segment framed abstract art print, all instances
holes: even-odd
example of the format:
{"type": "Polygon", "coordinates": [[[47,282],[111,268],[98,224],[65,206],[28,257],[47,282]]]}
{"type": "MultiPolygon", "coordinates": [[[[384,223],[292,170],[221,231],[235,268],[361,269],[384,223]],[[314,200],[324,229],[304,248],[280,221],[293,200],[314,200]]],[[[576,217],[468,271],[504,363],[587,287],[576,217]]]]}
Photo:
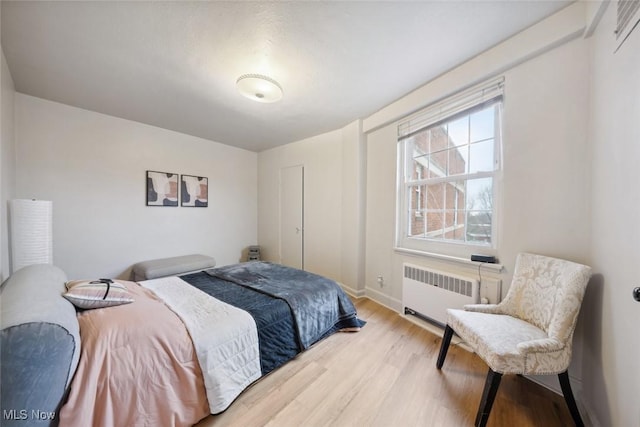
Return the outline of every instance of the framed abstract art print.
{"type": "Polygon", "coordinates": [[[179,174],[153,171],[147,171],[146,176],[146,191],[147,189],[146,202],[146,206],[178,206],[178,175],[179,174]]]}
{"type": "Polygon", "coordinates": [[[188,207],[208,207],[208,178],[188,175],[181,175],[181,206],[188,207]]]}

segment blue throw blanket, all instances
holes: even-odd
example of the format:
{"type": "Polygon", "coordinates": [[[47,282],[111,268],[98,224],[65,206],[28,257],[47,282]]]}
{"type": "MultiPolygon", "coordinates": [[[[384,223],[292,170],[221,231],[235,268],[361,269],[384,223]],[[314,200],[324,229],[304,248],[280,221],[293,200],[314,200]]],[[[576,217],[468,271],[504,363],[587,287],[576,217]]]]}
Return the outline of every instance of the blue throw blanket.
{"type": "Polygon", "coordinates": [[[301,347],[305,350],[325,335],[339,329],[362,327],[363,322],[357,319],[355,307],[349,298],[336,282],[315,274],[281,265],[264,262],[249,262],[205,270],[209,275],[238,284],[286,301],[292,310],[295,320],[301,347]]]}
{"type": "MultiPolygon", "coordinates": [[[[295,357],[301,351],[293,315],[286,301],[219,278],[211,276],[203,272],[181,276],[181,279],[211,296],[219,300],[248,312],[254,319],[258,332],[261,374],[265,375],[295,357]]],[[[212,330],[217,326],[212,325],[212,330]]]]}

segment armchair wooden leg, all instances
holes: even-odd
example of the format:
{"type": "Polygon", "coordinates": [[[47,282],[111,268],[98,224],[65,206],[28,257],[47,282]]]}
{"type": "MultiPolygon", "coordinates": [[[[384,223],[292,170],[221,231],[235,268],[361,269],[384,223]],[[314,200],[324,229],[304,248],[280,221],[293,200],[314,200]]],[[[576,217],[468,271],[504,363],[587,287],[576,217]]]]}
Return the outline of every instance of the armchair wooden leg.
{"type": "Polygon", "coordinates": [[[454,331],[449,325],[446,325],[439,354],[436,365],[437,369],[441,369],[443,365],[454,331]]]}
{"type": "Polygon", "coordinates": [[[568,371],[564,371],[558,375],[562,391],[566,402],[576,427],[583,427],[584,425],[582,420],[577,406],[572,391],[569,378],[568,371]]]}
{"type": "Polygon", "coordinates": [[[502,374],[496,372],[491,369],[489,369],[482,396],[474,425],[477,427],[485,427],[487,423],[494,400],[501,381],[502,374]]]}

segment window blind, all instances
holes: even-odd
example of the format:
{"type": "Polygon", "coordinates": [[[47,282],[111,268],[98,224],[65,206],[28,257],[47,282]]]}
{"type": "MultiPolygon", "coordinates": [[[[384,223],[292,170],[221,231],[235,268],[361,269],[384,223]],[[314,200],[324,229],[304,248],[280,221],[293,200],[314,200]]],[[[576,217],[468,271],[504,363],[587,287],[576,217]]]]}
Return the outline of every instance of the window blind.
{"type": "Polygon", "coordinates": [[[448,97],[444,101],[439,101],[404,119],[398,125],[398,140],[402,140],[411,136],[417,132],[445,119],[448,119],[471,108],[489,103],[503,96],[504,77],[500,77],[482,83],[448,97]]]}
{"type": "Polygon", "coordinates": [[[619,0],[617,4],[617,27],[615,32],[618,39],[627,35],[626,30],[636,24],[637,20],[640,16],[636,15],[640,8],[640,1],[636,0],[619,0]]]}
{"type": "Polygon", "coordinates": [[[615,32],[618,45],[613,53],[617,52],[631,33],[640,23],[640,0],[619,0],[617,3],[617,23],[615,32]]]}

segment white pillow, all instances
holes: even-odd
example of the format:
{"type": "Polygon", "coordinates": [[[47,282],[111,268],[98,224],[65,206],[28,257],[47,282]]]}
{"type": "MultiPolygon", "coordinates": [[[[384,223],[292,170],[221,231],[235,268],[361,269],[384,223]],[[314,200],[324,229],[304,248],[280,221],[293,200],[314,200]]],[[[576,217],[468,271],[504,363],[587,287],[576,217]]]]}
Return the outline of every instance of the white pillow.
{"type": "Polygon", "coordinates": [[[101,308],[115,306],[130,303],[134,301],[125,286],[117,281],[113,281],[109,279],[99,279],[94,281],[84,280],[79,280],[69,281],[65,283],[67,291],[63,296],[78,308],[89,309],[101,308]]]}

